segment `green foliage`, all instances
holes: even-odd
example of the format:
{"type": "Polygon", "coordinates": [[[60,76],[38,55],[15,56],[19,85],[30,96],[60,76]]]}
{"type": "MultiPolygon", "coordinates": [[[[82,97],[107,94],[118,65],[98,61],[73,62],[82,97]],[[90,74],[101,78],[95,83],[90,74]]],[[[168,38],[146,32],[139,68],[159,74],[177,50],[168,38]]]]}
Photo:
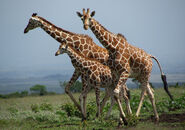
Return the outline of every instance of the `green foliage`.
{"type": "Polygon", "coordinates": [[[47,93],[46,86],[37,84],[37,85],[32,86],[30,89],[30,91],[37,93],[39,93],[40,96],[45,95],[47,93]]]}
{"type": "MultiPolygon", "coordinates": [[[[69,117],[74,117],[75,116],[81,118],[82,116],[81,117],[81,112],[77,109],[75,105],[70,103],[68,103],[63,105],[62,104],[61,109],[65,111],[69,117]]],[[[90,101],[90,102],[86,104],[87,119],[94,118],[96,114],[97,107],[96,106],[96,102],[94,101],[90,101]]]]}
{"type": "Polygon", "coordinates": [[[139,117],[138,117],[134,115],[129,115],[131,116],[127,116],[128,126],[136,126],[139,122],[139,117]]]}
{"type": "MultiPolygon", "coordinates": [[[[78,80],[70,87],[70,91],[74,93],[81,92],[82,88],[82,82],[78,80]]],[[[64,88],[65,88],[68,83],[69,82],[63,81],[65,82],[59,82],[61,87],[64,88]]]]}
{"type": "Polygon", "coordinates": [[[39,112],[39,105],[37,104],[32,104],[31,106],[31,110],[36,113],[39,112]]]}
{"type": "Polygon", "coordinates": [[[19,110],[15,107],[11,107],[7,109],[10,113],[12,115],[17,115],[18,111],[19,110]]]}
{"type": "Polygon", "coordinates": [[[174,110],[181,109],[185,109],[185,94],[179,98],[174,99],[173,101],[169,100],[163,99],[164,100],[157,103],[157,107],[158,111],[162,113],[163,112],[176,111],[174,110]]]}
{"type": "MultiPolygon", "coordinates": [[[[173,111],[179,109],[185,109],[185,93],[182,97],[174,99],[174,101],[169,100],[171,99],[166,99],[166,98],[161,101],[160,101],[156,103],[157,109],[158,112],[163,113],[161,112],[166,112],[173,111]]],[[[141,108],[141,112],[143,113],[148,112],[152,112],[153,110],[153,108],[149,100],[145,100],[144,99],[143,104],[141,108]]],[[[132,110],[133,111],[137,111],[137,108],[139,104],[140,98],[139,96],[133,95],[131,100],[130,102],[132,110]]]]}

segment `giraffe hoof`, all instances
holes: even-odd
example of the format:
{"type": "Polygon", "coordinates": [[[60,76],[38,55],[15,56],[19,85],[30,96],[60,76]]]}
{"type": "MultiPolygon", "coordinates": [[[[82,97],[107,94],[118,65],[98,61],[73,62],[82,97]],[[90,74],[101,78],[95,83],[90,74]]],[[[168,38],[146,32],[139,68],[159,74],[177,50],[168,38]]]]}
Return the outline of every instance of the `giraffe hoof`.
{"type": "Polygon", "coordinates": [[[123,124],[124,123],[119,121],[117,128],[121,128],[121,127],[123,124]]]}
{"type": "Polygon", "coordinates": [[[155,117],[155,123],[158,123],[159,121],[159,117],[155,117]]]}

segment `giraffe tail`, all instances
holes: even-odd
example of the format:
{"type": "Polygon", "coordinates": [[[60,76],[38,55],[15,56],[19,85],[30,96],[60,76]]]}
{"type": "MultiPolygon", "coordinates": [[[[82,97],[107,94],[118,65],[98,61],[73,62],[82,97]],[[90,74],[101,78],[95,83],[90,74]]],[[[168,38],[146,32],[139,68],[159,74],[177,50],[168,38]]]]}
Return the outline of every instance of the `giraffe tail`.
{"type": "Polygon", "coordinates": [[[164,72],[163,74],[161,66],[158,60],[156,60],[158,59],[153,56],[150,57],[153,58],[157,63],[159,67],[161,74],[161,78],[163,82],[164,86],[164,88],[166,92],[170,98],[172,100],[173,100],[173,96],[171,94],[168,89],[168,83],[167,85],[166,75],[164,75],[164,72]]]}

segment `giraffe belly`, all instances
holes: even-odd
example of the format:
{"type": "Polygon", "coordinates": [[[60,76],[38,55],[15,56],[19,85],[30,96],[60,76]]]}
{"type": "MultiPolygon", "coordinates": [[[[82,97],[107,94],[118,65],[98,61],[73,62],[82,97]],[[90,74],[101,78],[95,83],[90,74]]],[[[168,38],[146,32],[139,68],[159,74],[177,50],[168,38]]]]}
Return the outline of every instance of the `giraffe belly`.
{"type": "Polygon", "coordinates": [[[139,76],[141,74],[137,72],[136,72],[131,69],[130,68],[130,73],[129,78],[135,78],[139,76]]]}

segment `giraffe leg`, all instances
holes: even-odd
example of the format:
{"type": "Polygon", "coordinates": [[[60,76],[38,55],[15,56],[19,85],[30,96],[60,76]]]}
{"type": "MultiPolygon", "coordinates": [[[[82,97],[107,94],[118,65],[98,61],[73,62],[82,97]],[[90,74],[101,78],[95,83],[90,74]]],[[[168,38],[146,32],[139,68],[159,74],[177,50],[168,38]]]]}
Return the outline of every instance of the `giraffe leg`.
{"type": "Polygon", "coordinates": [[[99,104],[101,104],[100,107],[100,114],[101,114],[105,105],[105,104],[109,98],[110,96],[109,91],[110,93],[109,88],[105,88],[105,95],[101,103],[99,104]]]}
{"type": "Polygon", "coordinates": [[[95,89],[96,94],[96,98],[97,108],[97,113],[96,117],[99,117],[100,115],[100,86],[98,84],[95,89]]]}
{"type": "Polygon", "coordinates": [[[115,100],[113,96],[111,96],[111,104],[106,116],[105,119],[108,119],[109,115],[110,116],[112,109],[113,105],[114,107],[115,101],[115,100]]]}
{"type": "Polygon", "coordinates": [[[159,121],[159,117],[157,111],[155,103],[155,100],[154,95],[150,86],[148,82],[147,84],[147,93],[149,97],[153,107],[155,118],[156,121],[159,121]]]}
{"type": "MultiPolygon", "coordinates": [[[[124,114],[123,109],[119,98],[119,94],[121,90],[123,85],[125,84],[127,79],[128,79],[129,76],[127,72],[123,72],[120,76],[120,78],[117,85],[114,90],[114,97],[117,103],[118,103],[119,109],[121,116],[121,118],[122,118],[125,125],[129,125],[128,124],[125,113],[124,114]]],[[[121,122],[121,121],[120,119],[120,121],[119,126],[121,122]]]]}
{"type": "Polygon", "coordinates": [[[130,91],[125,83],[125,89],[127,96],[130,101],[131,98],[130,91]]]}
{"type": "MultiPolygon", "coordinates": [[[[122,93],[120,94],[123,94],[123,97],[125,101],[127,113],[129,115],[133,114],[132,113],[132,111],[130,105],[130,99],[129,101],[130,98],[128,96],[128,91],[127,93],[128,89],[127,91],[127,86],[125,83],[122,88],[122,93]]],[[[121,95],[121,97],[122,97],[122,96],[121,95]]]]}
{"type": "Polygon", "coordinates": [[[141,92],[140,100],[138,108],[136,114],[137,118],[139,116],[140,112],[143,102],[146,91],[146,87],[145,83],[142,83],[141,86],[142,91],[141,92]]]}
{"type": "MultiPolygon", "coordinates": [[[[79,98],[80,103],[81,107],[82,115],[82,121],[86,120],[87,119],[86,110],[86,98],[88,93],[91,89],[91,87],[85,86],[84,88],[83,86],[83,90],[79,98]]],[[[87,84],[86,83],[86,85],[87,85],[87,84]]]]}
{"type": "Polygon", "coordinates": [[[68,93],[68,95],[74,103],[75,105],[79,110],[80,111],[81,111],[81,107],[80,106],[77,102],[76,99],[75,99],[70,91],[70,88],[75,81],[79,78],[80,74],[80,72],[79,74],[77,70],[74,71],[76,72],[74,72],[72,77],[67,85],[66,84],[65,91],[67,95],[68,93]]]}

